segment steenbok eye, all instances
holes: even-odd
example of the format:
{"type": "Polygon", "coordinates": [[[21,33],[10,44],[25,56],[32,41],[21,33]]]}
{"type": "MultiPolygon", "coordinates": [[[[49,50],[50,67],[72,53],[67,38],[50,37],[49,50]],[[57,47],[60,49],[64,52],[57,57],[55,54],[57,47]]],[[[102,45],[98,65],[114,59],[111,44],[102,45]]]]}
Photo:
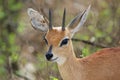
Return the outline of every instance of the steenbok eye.
{"type": "Polygon", "coordinates": [[[61,42],[60,47],[62,47],[62,46],[67,44],[69,39],[67,39],[69,38],[65,39],[61,42]]]}

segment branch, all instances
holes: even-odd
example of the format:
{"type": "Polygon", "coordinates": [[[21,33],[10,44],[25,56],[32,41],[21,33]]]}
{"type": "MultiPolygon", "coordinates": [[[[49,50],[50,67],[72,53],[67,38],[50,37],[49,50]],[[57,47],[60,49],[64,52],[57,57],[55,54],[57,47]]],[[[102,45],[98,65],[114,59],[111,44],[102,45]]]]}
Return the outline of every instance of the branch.
{"type": "Polygon", "coordinates": [[[79,39],[73,38],[71,39],[74,41],[79,42],[79,41],[89,45],[96,46],[102,48],[107,48],[107,46],[95,43],[88,41],[79,39]]]}

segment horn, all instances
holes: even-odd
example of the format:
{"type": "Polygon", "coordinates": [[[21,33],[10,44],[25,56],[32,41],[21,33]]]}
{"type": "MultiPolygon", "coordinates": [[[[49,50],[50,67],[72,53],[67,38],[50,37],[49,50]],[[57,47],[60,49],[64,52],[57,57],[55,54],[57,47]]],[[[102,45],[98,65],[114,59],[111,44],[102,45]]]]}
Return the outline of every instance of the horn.
{"type": "Polygon", "coordinates": [[[52,30],[52,19],[51,10],[49,8],[49,30],[52,30]]]}
{"type": "Polygon", "coordinates": [[[66,9],[64,8],[63,18],[62,23],[62,31],[66,30],[65,29],[65,21],[66,9]]]}

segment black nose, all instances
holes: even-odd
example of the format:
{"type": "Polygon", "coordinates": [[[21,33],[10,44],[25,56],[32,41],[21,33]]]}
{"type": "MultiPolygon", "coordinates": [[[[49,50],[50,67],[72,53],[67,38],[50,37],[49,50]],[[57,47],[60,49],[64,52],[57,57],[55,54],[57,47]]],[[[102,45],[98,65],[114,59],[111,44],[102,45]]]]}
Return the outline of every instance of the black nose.
{"type": "Polygon", "coordinates": [[[52,53],[48,53],[45,55],[48,61],[49,60],[53,57],[53,54],[52,53]]]}

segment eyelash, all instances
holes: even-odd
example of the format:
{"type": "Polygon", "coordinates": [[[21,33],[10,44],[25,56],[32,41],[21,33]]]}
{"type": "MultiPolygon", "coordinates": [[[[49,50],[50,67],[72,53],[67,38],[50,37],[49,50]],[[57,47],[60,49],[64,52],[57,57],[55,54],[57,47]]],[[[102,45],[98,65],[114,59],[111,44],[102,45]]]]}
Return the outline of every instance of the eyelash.
{"type": "Polygon", "coordinates": [[[61,48],[62,46],[67,44],[69,39],[66,39],[62,40],[62,41],[60,45],[61,48]]]}

